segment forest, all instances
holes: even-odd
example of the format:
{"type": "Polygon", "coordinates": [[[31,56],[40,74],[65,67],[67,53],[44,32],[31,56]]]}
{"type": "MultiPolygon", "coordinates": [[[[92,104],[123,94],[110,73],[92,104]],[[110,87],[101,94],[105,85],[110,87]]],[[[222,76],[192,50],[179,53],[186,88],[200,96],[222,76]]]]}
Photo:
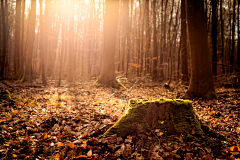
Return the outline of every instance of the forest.
{"type": "Polygon", "coordinates": [[[139,160],[192,159],[210,160],[215,159],[240,159],[240,17],[240,0],[62,0],[0,0],[0,133],[0,160],[21,159],[46,159],[57,160],[70,159],[74,160],[83,159],[135,159],[139,160]]]}

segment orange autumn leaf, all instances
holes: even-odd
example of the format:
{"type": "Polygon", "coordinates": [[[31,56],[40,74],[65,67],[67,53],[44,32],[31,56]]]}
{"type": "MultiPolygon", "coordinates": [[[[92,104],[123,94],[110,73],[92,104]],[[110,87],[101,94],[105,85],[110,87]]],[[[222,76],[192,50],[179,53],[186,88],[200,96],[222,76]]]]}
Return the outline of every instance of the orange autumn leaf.
{"type": "Polygon", "coordinates": [[[38,130],[39,129],[35,128],[34,127],[33,132],[38,132],[38,130]]]}
{"type": "Polygon", "coordinates": [[[16,154],[12,154],[13,157],[16,158],[17,158],[17,155],[16,154]]]}
{"type": "Polygon", "coordinates": [[[230,146],[230,151],[233,152],[234,151],[238,151],[238,148],[236,146],[232,146],[231,148],[230,146]]]}
{"type": "Polygon", "coordinates": [[[57,147],[63,147],[65,145],[63,143],[59,142],[57,147]]]}
{"type": "Polygon", "coordinates": [[[22,140],[27,141],[29,140],[29,137],[26,137],[22,140]]]}
{"type": "Polygon", "coordinates": [[[55,160],[60,160],[60,155],[58,154],[55,155],[55,160]]]}
{"type": "Polygon", "coordinates": [[[47,132],[46,134],[45,132],[44,140],[48,138],[47,132]]]}
{"type": "Polygon", "coordinates": [[[37,115],[36,120],[41,120],[42,119],[39,115],[38,117],[37,115]]]}
{"type": "Polygon", "coordinates": [[[15,114],[19,114],[19,111],[15,110],[12,112],[15,114]]]}
{"type": "Polygon", "coordinates": [[[73,149],[75,146],[73,142],[70,142],[68,145],[69,147],[73,149]]]}

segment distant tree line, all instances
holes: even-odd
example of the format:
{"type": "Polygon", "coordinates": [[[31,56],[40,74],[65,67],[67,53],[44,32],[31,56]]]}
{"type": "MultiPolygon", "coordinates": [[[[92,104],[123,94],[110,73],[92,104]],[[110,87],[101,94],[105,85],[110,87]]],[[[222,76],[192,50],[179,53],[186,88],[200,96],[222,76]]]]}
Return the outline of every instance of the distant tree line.
{"type": "MultiPolygon", "coordinates": [[[[186,19],[186,15],[185,0],[117,0],[118,12],[113,13],[119,15],[116,22],[117,26],[115,34],[109,30],[104,33],[104,15],[107,10],[106,5],[103,0],[84,0],[80,1],[74,0],[33,0],[29,1],[25,0],[7,1],[9,0],[1,0],[0,25],[0,77],[10,79],[26,80],[30,83],[35,79],[41,78],[43,84],[47,84],[49,79],[57,80],[59,86],[62,80],[66,80],[70,82],[89,77],[99,77],[102,67],[106,67],[101,60],[104,55],[104,43],[104,34],[108,34],[110,39],[115,36],[116,40],[112,57],[114,67],[116,76],[120,75],[129,78],[147,76],[155,80],[168,80],[170,84],[172,79],[185,81],[189,81],[191,76],[190,53],[186,19]]],[[[212,72],[215,77],[219,75],[236,73],[240,73],[239,20],[239,1],[235,0],[203,0],[204,10],[204,21],[207,29],[208,49],[210,56],[212,72]]],[[[113,20],[109,19],[108,25],[112,25],[113,20]]]]}

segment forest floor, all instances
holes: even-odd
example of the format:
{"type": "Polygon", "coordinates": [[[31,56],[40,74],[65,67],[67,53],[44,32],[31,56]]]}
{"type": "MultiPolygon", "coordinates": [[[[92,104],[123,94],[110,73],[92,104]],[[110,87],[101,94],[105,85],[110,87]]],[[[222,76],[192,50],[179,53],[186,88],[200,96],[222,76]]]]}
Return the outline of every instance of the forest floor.
{"type": "MultiPolygon", "coordinates": [[[[138,79],[134,82],[123,82],[126,87],[121,89],[108,88],[92,83],[95,81],[85,82],[81,82],[70,85],[63,85],[57,88],[55,81],[50,81],[47,86],[42,86],[40,81],[36,81],[30,87],[26,82],[12,81],[0,81],[0,159],[76,159],[159,159],[236,159],[240,157],[240,89],[215,88],[219,98],[215,100],[208,100],[196,99],[192,100],[194,110],[203,123],[212,130],[223,135],[226,138],[221,142],[226,146],[217,150],[208,145],[201,144],[197,138],[191,139],[186,139],[183,135],[175,136],[176,142],[161,143],[154,145],[149,145],[154,136],[152,132],[146,133],[146,138],[139,138],[137,135],[128,137],[124,139],[115,135],[108,137],[100,136],[110,127],[125,113],[128,108],[128,101],[132,98],[151,99],[166,98],[173,99],[183,95],[186,91],[186,87],[175,84],[170,89],[166,89],[161,83],[155,83],[144,80],[138,79]]],[[[156,134],[160,137],[165,134],[156,134]]]]}

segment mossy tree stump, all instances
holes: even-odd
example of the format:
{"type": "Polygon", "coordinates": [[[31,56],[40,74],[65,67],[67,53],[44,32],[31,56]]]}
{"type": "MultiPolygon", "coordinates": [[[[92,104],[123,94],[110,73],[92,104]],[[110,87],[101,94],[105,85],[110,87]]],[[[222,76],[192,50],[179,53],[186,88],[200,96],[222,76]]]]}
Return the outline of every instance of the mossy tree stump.
{"type": "Polygon", "coordinates": [[[108,136],[113,134],[117,134],[117,136],[125,137],[129,135],[136,134],[143,132],[149,132],[150,130],[154,131],[155,129],[159,129],[165,132],[169,135],[178,134],[197,134],[201,135],[203,132],[201,128],[201,123],[194,111],[192,105],[191,101],[187,100],[179,100],[159,99],[151,101],[144,100],[140,99],[131,99],[129,102],[129,108],[125,114],[110,128],[104,133],[104,136],[108,136]]]}

